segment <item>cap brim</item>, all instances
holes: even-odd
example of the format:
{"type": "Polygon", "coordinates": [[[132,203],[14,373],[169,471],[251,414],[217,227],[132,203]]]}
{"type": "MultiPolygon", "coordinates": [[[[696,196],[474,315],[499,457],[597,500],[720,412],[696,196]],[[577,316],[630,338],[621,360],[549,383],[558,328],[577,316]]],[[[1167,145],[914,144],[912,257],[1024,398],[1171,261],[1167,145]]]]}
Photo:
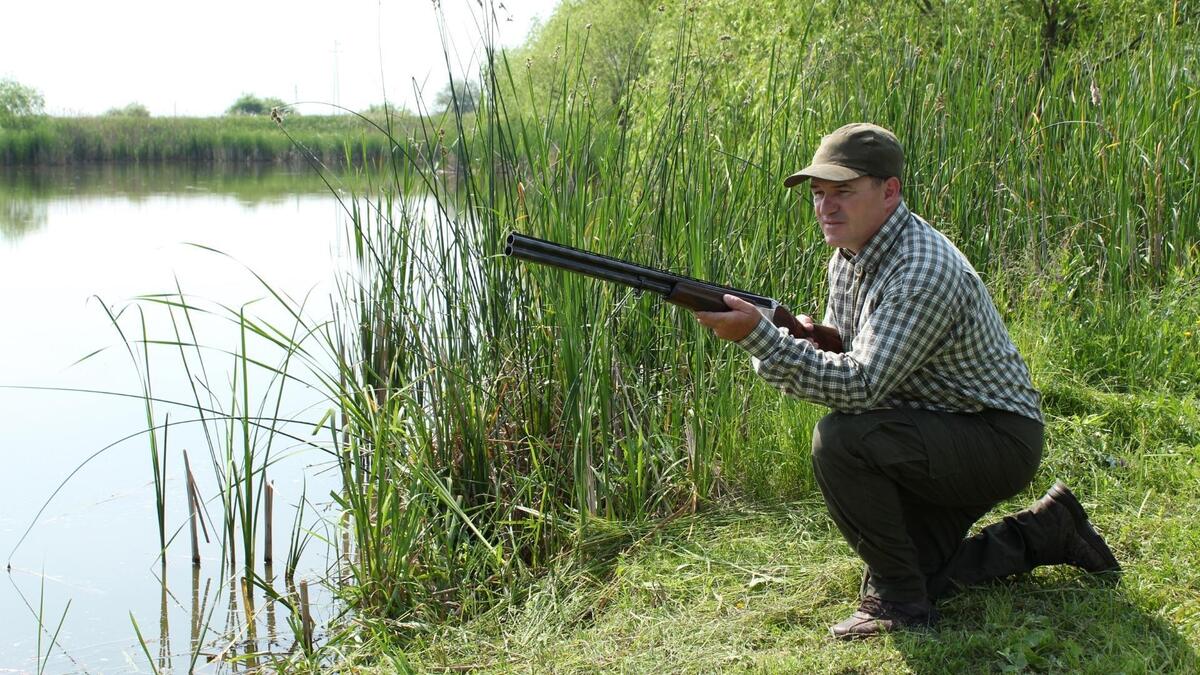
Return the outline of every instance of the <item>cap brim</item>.
{"type": "Polygon", "coordinates": [[[823,180],[842,182],[853,180],[866,175],[866,173],[842,166],[833,164],[813,164],[791,175],[784,180],[785,187],[791,188],[811,178],[815,178],[823,180]]]}

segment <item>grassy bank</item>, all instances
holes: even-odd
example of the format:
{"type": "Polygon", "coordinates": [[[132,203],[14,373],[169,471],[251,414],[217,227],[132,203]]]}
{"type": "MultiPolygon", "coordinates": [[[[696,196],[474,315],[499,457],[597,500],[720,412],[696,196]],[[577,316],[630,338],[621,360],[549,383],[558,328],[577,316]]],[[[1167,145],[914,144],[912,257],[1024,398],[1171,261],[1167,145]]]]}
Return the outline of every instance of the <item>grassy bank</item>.
{"type": "MultiPolygon", "coordinates": [[[[489,95],[477,115],[450,117],[445,152],[459,169],[453,178],[420,161],[419,145],[397,137],[390,163],[369,171],[372,188],[347,204],[354,269],[345,276],[333,324],[310,325],[298,305],[290,332],[233,318],[284,350],[284,358],[244,357],[242,370],[323,353],[338,365],[312,377],[330,396],[317,438],[338,462],[344,481],[336,497],[352,549],[333,585],[352,612],[292,667],[337,662],[508,669],[814,669],[924,670],[947,661],[967,670],[1148,668],[1186,672],[1195,661],[1200,593],[1193,570],[1200,558],[1191,515],[1200,504],[1195,466],[1200,439],[1192,387],[1200,370],[1194,348],[1200,313],[1195,271],[1200,199],[1194,179],[1200,129],[1194,106],[1197,30],[1169,6],[1146,19],[1139,39],[1042,45],[1026,16],[1001,12],[932,17],[917,4],[882,8],[863,2],[818,4],[789,12],[780,31],[759,31],[777,18],[734,2],[671,3],[645,28],[655,40],[612,117],[594,104],[584,61],[558,56],[545,72],[494,56],[484,79],[489,95]],[[1079,488],[1131,572],[1115,592],[1060,571],[950,602],[945,633],[850,647],[822,642],[826,624],[850,610],[857,567],[820,513],[807,455],[811,426],[825,411],[781,396],[754,379],[737,348],[713,340],[685,312],[619,288],[513,262],[500,253],[510,229],[773,295],[800,312],[820,315],[827,255],[806,200],[780,188],[780,179],[808,159],[821,133],[855,118],[896,128],[909,152],[907,203],[945,231],[979,266],[1045,394],[1051,442],[1028,501],[1058,476],[1079,488]],[[531,109],[505,97],[511,91],[530,91],[531,109]],[[736,49],[738,34],[760,41],[736,49]]],[[[246,428],[254,403],[241,377],[237,400],[222,414],[246,428]]],[[[237,450],[249,496],[258,455],[248,434],[237,450]]],[[[591,39],[586,26],[571,34],[585,52],[591,39]]],[[[254,531],[256,516],[244,510],[237,527],[254,531]]],[[[439,137],[427,122],[413,137],[439,137]]]]}
{"type": "MultiPolygon", "coordinates": [[[[209,118],[104,116],[100,117],[42,117],[23,120],[18,124],[0,130],[0,165],[58,165],[86,162],[209,162],[235,164],[266,162],[303,164],[308,152],[327,163],[361,162],[386,157],[389,147],[384,135],[373,128],[371,123],[386,126],[387,122],[381,115],[368,121],[352,115],[320,116],[287,116],[284,124],[292,137],[283,134],[269,115],[259,116],[230,116],[209,118]]],[[[392,119],[395,135],[404,138],[414,125],[409,118],[401,114],[392,119]]]]}

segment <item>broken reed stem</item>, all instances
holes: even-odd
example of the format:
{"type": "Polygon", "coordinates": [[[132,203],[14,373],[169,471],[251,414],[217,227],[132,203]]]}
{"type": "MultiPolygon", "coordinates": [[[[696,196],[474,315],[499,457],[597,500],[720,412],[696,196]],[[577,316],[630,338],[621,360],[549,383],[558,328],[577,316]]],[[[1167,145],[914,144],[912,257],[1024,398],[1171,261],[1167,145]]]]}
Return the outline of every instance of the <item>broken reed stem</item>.
{"type": "Polygon", "coordinates": [[[197,568],[200,564],[200,557],[198,545],[198,538],[196,521],[198,517],[197,497],[186,450],[183,453],[185,465],[185,476],[187,496],[189,511],[189,521],[192,556],[192,564],[197,568]]]}
{"type": "Polygon", "coordinates": [[[265,505],[265,530],[264,553],[264,564],[269,567],[272,564],[273,560],[272,548],[273,500],[274,493],[273,482],[268,482],[266,486],[265,505]]]}
{"type": "Polygon", "coordinates": [[[307,581],[302,580],[300,584],[300,601],[301,609],[302,639],[304,647],[307,651],[311,651],[313,631],[309,602],[308,586],[307,581]]]}
{"type": "Polygon", "coordinates": [[[206,544],[211,542],[204,516],[204,512],[201,509],[201,501],[199,495],[199,490],[195,480],[194,475],[191,471],[186,452],[184,450],[184,457],[187,481],[194,497],[194,502],[197,518],[199,522],[200,531],[204,538],[206,544]]]}

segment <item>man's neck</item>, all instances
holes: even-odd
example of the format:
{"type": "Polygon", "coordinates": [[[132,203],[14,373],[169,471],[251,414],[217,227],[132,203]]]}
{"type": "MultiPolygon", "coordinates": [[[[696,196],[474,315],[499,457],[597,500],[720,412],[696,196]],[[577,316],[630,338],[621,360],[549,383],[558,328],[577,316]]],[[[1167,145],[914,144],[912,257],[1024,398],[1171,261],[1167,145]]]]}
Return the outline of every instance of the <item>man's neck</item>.
{"type": "Polygon", "coordinates": [[[897,204],[888,211],[875,227],[871,235],[857,250],[846,248],[839,249],[844,257],[849,259],[855,257],[862,251],[868,248],[879,234],[883,227],[904,203],[902,198],[897,204]]]}

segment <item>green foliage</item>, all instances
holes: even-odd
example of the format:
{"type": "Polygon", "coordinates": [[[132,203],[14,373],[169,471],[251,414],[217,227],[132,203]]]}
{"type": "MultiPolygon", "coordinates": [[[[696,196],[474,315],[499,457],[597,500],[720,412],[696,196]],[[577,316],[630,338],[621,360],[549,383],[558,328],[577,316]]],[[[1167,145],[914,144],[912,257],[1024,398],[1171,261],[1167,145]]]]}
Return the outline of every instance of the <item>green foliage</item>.
{"type": "Polygon", "coordinates": [[[41,115],[44,111],[44,100],[41,94],[35,89],[10,79],[0,79],[0,128],[12,125],[20,119],[41,115]]]}
{"type": "Polygon", "coordinates": [[[1047,47],[1053,49],[1065,49],[1073,46],[1089,51],[1112,44],[1120,44],[1121,40],[1143,34],[1147,26],[1156,20],[1156,16],[1168,11],[1172,23],[1178,18],[1179,3],[1164,3],[1158,0],[1009,0],[1008,4],[1014,13],[1038,29],[1038,35],[1047,47]]]}
{"type": "Polygon", "coordinates": [[[617,121],[631,86],[645,72],[647,52],[650,48],[648,34],[658,16],[652,9],[657,3],[645,0],[564,0],[545,23],[535,27],[525,44],[508,55],[504,72],[497,73],[502,86],[509,86],[508,73],[514,76],[510,90],[506,91],[508,103],[536,115],[543,115],[561,105],[557,97],[579,95],[587,98],[588,104],[598,119],[606,123],[617,121]]]}
{"type": "Polygon", "coordinates": [[[274,97],[260,98],[252,94],[247,93],[238,98],[226,111],[225,115],[269,115],[273,109],[286,107],[286,103],[281,99],[274,97]]]}
{"type": "Polygon", "coordinates": [[[150,113],[147,107],[142,104],[136,102],[132,102],[123,107],[110,109],[104,113],[104,116],[113,117],[133,117],[146,118],[150,117],[150,113]]]}

